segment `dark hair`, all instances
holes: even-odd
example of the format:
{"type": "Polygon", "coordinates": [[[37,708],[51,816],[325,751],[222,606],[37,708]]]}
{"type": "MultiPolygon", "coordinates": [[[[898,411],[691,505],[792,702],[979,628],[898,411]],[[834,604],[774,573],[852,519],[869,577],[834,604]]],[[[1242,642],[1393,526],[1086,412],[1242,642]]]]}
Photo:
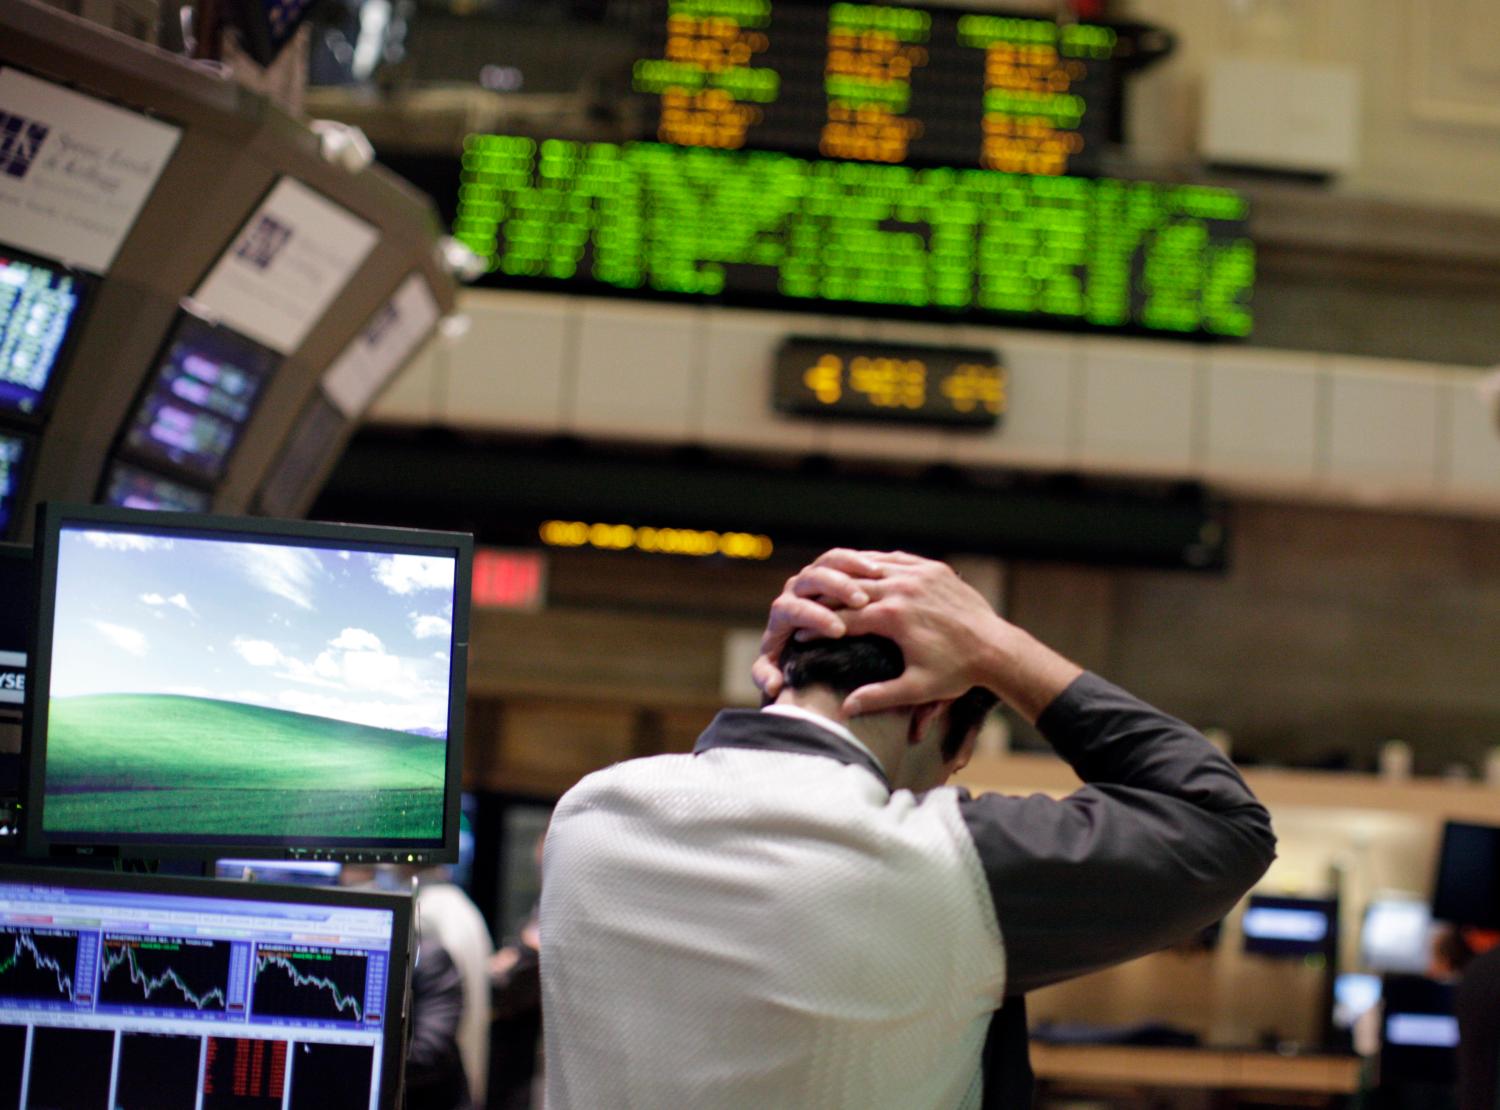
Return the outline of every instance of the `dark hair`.
{"type": "MultiPolygon", "coordinates": [[[[875,635],[863,635],[837,639],[791,640],[782,649],[780,663],[786,685],[794,690],[823,685],[844,696],[865,685],[886,681],[899,677],[905,669],[904,656],[899,646],[888,638],[875,635]]],[[[969,732],[978,726],[999,700],[993,693],[983,687],[973,687],[953,702],[948,714],[948,728],[941,745],[943,757],[950,760],[956,756],[969,732]]]]}

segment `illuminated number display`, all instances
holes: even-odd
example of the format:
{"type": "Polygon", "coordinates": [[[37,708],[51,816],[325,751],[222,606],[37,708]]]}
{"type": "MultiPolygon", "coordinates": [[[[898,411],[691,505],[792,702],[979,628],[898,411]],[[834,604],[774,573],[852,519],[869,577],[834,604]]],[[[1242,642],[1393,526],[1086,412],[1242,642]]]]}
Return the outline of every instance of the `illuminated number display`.
{"type": "Polygon", "coordinates": [[[632,89],[644,99],[654,125],[651,138],[675,144],[730,149],[746,147],[869,162],[982,167],[1033,174],[1099,173],[1104,147],[1117,123],[1125,69],[1117,53],[1137,67],[1161,53],[1137,37],[1138,27],[1082,23],[1062,24],[1043,18],[967,12],[942,7],[791,0],[656,0],[651,19],[653,38],[632,71],[632,89]]]}
{"type": "Polygon", "coordinates": [[[1006,374],[993,352],[987,350],[856,343],[795,338],[787,340],[778,351],[774,376],[773,404],[778,411],[809,416],[992,428],[1006,410],[1006,374]]]}
{"type": "Polygon", "coordinates": [[[1120,180],[804,159],[781,153],[655,144],[582,143],[475,134],[466,143],[455,236],[488,261],[493,283],[617,289],[724,299],[736,303],[819,302],[1190,335],[1245,336],[1251,329],[1250,295],[1255,267],[1244,196],[1226,188],[1120,180]]]}

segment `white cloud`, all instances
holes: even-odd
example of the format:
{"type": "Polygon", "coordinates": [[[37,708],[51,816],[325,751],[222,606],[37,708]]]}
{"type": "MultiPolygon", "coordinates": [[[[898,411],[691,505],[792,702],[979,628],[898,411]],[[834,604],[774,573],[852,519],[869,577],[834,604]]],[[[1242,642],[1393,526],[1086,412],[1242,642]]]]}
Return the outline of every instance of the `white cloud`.
{"type": "Polygon", "coordinates": [[[170,597],[166,597],[158,593],[153,592],[140,595],[140,600],[148,606],[157,607],[168,605],[176,607],[192,615],[197,615],[185,594],[181,592],[175,594],[170,597]]]}
{"type": "Polygon", "coordinates": [[[224,549],[255,586],[275,596],[280,597],[304,609],[313,610],[313,591],[315,579],[321,568],[316,555],[309,551],[263,544],[225,544],[224,549]]]}
{"type": "Polygon", "coordinates": [[[384,648],[379,637],[373,633],[363,629],[348,627],[343,629],[339,636],[329,642],[329,646],[336,649],[348,651],[380,651],[384,648]]]}
{"type": "Polygon", "coordinates": [[[345,653],[341,663],[342,676],[349,687],[356,690],[373,691],[392,688],[399,689],[404,686],[402,661],[399,657],[379,651],[353,651],[345,653]]]}
{"type": "Polygon", "coordinates": [[[418,639],[437,638],[449,638],[451,634],[451,624],[449,620],[443,617],[434,615],[414,615],[412,630],[414,637],[418,639]]]}
{"type": "Polygon", "coordinates": [[[84,541],[99,549],[119,551],[135,551],[168,550],[172,548],[173,540],[127,532],[84,531],[79,534],[84,541]]]}
{"type": "Polygon", "coordinates": [[[257,640],[236,636],[232,646],[245,662],[256,667],[271,667],[282,663],[285,658],[279,649],[269,641],[257,640]]]}
{"type": "Polygon", "coordinates": [[[117,647],[135,656],[144,657],[149,650],[146,636],[139,630],[103,621],[95,620],[89,622],[98,632],[117,647]]]}
{"type": "Polygon", "coordinates": [[[436,651],[431,654],[433,658],[446,663],[449,658],[448,652],[444,651],[436,651]]]}
{"type": "Polygon", "coordinates": [[[404,595],[420,590],[453,590],[456,560],[442,557],[403,555],[374,558],[373,574],[377,581],[392,593],[404,595]]]}

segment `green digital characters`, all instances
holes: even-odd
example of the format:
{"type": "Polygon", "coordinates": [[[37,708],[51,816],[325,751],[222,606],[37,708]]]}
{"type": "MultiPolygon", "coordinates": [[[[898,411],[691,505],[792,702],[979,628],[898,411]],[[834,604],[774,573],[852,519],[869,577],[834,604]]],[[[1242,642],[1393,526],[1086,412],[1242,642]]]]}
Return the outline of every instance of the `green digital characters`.
{"type": "Polygon", "coordinates": [[[477,134],[466,141],[455,237],[487,260],[492,274],[509,282],[569,287],[596,285],[664,294],[855,304],[1122,330],[1234,337],[1249,335],[1256,252],[1245,230],[1247,200],[1232,189],[1209,186],[805,159],[774,152],[691,148],[653,143],[586,143],[477,134]]]}

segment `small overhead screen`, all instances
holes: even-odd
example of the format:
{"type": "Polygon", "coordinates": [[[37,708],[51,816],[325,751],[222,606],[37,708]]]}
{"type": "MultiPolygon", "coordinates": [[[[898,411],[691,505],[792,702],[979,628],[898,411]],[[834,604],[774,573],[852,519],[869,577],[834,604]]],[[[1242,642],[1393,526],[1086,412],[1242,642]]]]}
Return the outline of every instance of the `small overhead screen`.
{"type": "Polygon", "coordinates": [[[102,499],[105,504],[120,507],[161,511],[204,512],[210,508],[211,496],[204,491],[126,463],[116,462],[111,465],[105,479],[102,499]]]}
{"type": "Polygon", "coordinates": [[[213,1108],[287,1107],[293,1110],[396,1110],[400,1085],[403,1005],[411,930],[411,899],[401,895],[230,882],[15,867],[0,869],[0,973],[0,1054],[0,1106],[213,1108]]]}
{"type": "Polygon", "coordinates": [[[1327,954],[1335,943],[1337,904],[1335,900],[1261,895],[1251,895],[1241,922],[1245,952],[1268,956],[1293,958],[1327,954]]]}
{"type": "Polygon", "coordinates": [[[1454,1080],[1459,1030],[1453,1007],[1453,986],[1449,984],[1417,976],[1394,975],[1386,978],[1383,985],[1384,1002],[1380,1064],[1381,1087],[1413,1083],[1450,1084],[1454,1080]]]}
{"type": "Polygon", "coordinates": [[[77,332],[85,295],[85,279],[64,267],[0,246],[0,413],[32,419],[44,409],[69,341],[77,332]]]}
{"type": "Polygon", "coordinates": [[[13,534],[21,500],[26,467],[29,457],[32,440],[28,437],[10,434],[0,430],[0,541],[13,534]]]}
{"type": "Polygon", "coordinates": [[[187,480],[210,485],[219,481],[267,382],[281,362],[277,354],[231,330],[184,311],[179,316],[153,376],[140,399],[123,439],[121,452],[149,466],[164,467],[187,480]]]}
{"type": "Polygon", "coordinates": [[[48,505],[38,530],[38,645],[31,710],[28,851],[108,850],[145,858],[161,856],[452,861],[456,855],[472,540],[462,534],[48,505]]]}
{"type": "Polygon", "coordinates": [[[1433,902],[1433,917],[1452,923],[1489,929],[1500,929],[1500,826],[1447,822],[1443,831],[1433,902]]]}
{"type": "Polygon", "coordinates": [[[1432,914],[1427,904],[1413,898],[1384,898],[1372,901],[1367,908],[1361,930],[1361,963],[1372,972],[1423,974],[1431,962],[1432,914]]]}

